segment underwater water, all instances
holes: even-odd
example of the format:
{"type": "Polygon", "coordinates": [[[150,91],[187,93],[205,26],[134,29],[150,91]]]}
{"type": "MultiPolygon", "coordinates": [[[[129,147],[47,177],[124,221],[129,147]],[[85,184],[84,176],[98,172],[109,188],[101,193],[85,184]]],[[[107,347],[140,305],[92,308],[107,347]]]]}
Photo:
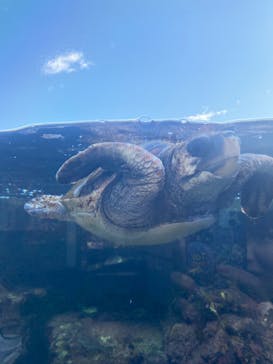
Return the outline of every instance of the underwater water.
{"type": "Polygon", "coordinates": [[[273,120],[256,121],[219,124],[186,123],[178,121],[154,122],[100,122],[38,125],[0,133],[0,309],[0,364],[134,364],[273,363],[273,183],[273,120]],[[96,146],[72,159],[78,152],[96,144],[96,146]]]}

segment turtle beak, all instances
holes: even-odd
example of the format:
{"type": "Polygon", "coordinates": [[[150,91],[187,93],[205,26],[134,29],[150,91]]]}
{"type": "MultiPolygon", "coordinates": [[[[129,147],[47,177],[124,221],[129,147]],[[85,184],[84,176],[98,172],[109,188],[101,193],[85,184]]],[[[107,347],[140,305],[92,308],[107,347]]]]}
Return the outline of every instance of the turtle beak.
{"type": "Polygon", "coordinates": [[[32,216],[40,218],[49,219],[54,219],[65,220],[66,212],[67,212],[65,207],[60,200],[61,196],[43,195],[43,196],[35,198],[24,204],[24,208],[27,213],[32,216]]]}

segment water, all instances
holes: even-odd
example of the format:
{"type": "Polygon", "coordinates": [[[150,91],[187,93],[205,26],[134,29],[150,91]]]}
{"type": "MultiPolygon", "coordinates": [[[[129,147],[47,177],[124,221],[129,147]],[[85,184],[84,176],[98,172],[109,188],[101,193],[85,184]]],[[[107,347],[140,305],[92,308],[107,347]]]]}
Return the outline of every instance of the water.
{"type": "Polygon", "coordinates": [[[141,121],[44,125],[29,127],[14,131],[1,132],[0,217],[0,343],[1,363],[13,364],[160,363],[273,363],[272,266],[273,261],[271,181],[273,174],[270,158],[257,155],[273,156],[273,120],[219,124],[202,124],[173,121],[159,122],[141,121]],[[103,156],[100,148],[95,157],[68,167],[66,177],[76,180],[85,178],[73,186],[57,183],[55,173],[66,160],[94,143],[118,142],[143,145],[161,160],[163,164],[147,154],[143,166],[140,152],[137,165],[129,163],[140,149],[133,149],[130,159],[121,159],[130,152],[130,147],[121,148],[121,155],[112,150],[103,156]],[[42,195],[66,195],[66,200],[50,197],[50,209],[46,198],[42,210],[36,211],[42,195]],[[83,220],[76,213],[87,211],[93,213],[83,220]],[[97,227],[98,221],[93,216],[100,216],[99,221],[109,221],[101,228],[97,227]],[[23,206],[34,198],[36,203],[25,210],[23,206]],[[105,167],[86,178],[97,167],[105,167]],[[46,207],[46,215],[55,219],[42,219],[46,207]],[[244,153],[254,153],[251,157],[244,157],[244,153]],[[153,172],[148,168],[156,163],[153,172]],[[164,175],[159,171],[163,165],[164,175]]]}

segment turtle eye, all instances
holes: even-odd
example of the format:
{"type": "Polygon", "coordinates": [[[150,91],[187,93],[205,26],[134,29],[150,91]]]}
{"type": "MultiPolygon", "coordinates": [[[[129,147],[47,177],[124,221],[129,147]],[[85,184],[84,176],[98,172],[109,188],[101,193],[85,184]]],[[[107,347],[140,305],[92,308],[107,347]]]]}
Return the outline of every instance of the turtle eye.
{"type": "Polygon", "coordinates": [[[187,146],[187,149],[188,153],[194,157],[204,157],[208,155],[210,153],[211,149],[211,141],[209,137],[205,136],[202,136],[192,140],[187,146]]]}

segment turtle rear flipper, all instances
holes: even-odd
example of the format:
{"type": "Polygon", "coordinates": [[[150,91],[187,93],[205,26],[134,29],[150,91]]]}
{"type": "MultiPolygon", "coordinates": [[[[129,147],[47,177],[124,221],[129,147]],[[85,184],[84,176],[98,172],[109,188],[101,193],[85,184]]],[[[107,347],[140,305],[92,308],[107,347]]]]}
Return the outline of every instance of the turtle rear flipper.
{"type": "Polygon", "coordinates": [[[68,191],[64,197],[65,199],[81,197],[90,194],[90,193],[98,188],[98,186],[101,186],[103,182],[107,179],[108,180],[110,176],[115,176],[115,175],[102,169],[103,168],[99,168],[94,171],[90,173],[87,177],[83,178],[74,184],[72,188],[68,191]]]}

